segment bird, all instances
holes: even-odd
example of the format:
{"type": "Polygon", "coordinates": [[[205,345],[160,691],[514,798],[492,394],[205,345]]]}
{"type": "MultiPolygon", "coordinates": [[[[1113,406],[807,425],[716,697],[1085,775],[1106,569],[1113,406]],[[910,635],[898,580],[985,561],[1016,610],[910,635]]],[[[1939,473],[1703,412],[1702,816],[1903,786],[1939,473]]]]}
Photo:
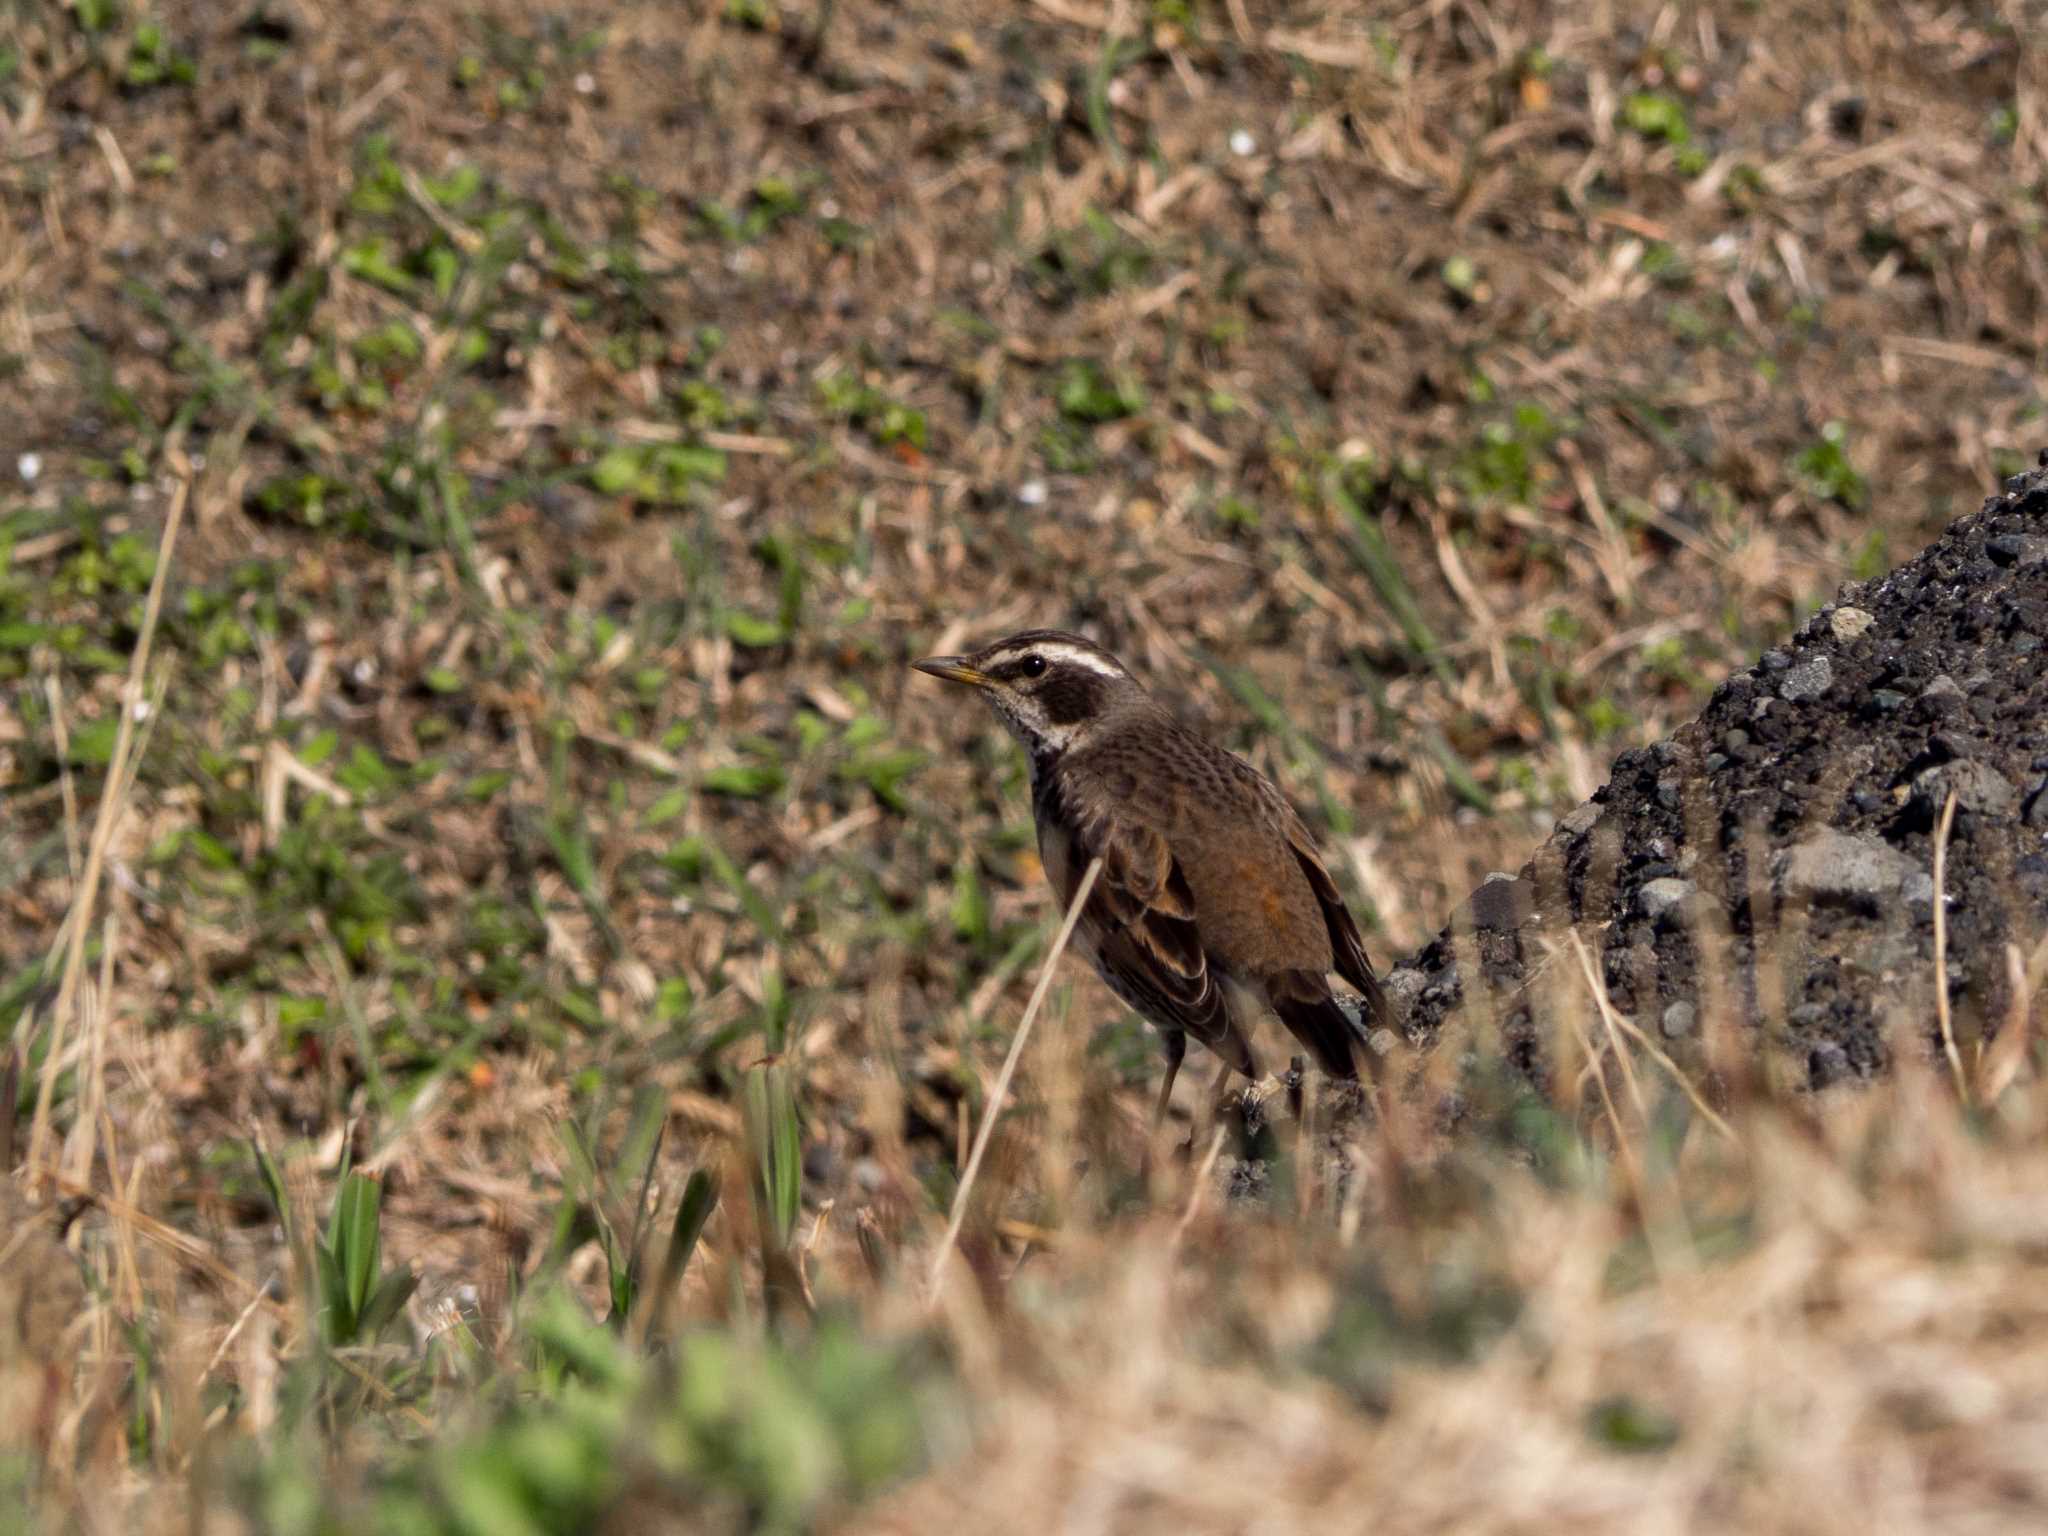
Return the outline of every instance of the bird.
{"type": "Polygon", "coordinates": [[[1308,827],[1279,788],[1257,769],[1180,721],[1110,652],[1077,633],[1036,628],[1000,638],[972,653],[915,659],[915,670],[976,689],[1026,752],[1041,865],[1064,908],[1093,860],[1103,861],[1071,939],[1116,996],[1153,1026],[1167,1062],[1151,1120],[1155,1130],[1165,1116],[1190,1035],[1220,1058],[1218,1093],[1235,1070],[1256,1082],[1260,1075],[1251,1037],[1261,1009],[1270,1010],[1333,1078],[1356,1079],[1359,1030],[1328,981],[1333,968],[1361,997],[1375,1027],[1389,1025],[1391,1014],[1354,920],[1308,827]]]}

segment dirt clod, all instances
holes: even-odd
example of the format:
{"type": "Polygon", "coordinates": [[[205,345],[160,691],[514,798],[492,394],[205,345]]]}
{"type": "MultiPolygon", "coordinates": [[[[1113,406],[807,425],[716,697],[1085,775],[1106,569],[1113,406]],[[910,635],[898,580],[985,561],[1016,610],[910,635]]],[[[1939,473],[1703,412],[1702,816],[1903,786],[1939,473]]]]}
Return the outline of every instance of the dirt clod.
{"type": "MultiPolygon", "coordinates": [[[[1603,977],[1615,1007],[1653,1021],[1680,1047],[1695,1035],[1701,987],[1697,956],[1715,954],[1743,1022],[1763,1035],[1758,976],[1789,985],[1779,1027],[1760,1046],[1791,1052],[1813,1089],[1877,1072],[1904,1041],[1933,1047],[1933,909],[1938,893],[1946,912],[1949,997],[1959,1039],[1988,1040],[2008,1011],[2006,942],[2030,944],[2048,924],[2048,790],[2039,765],[2048,676],[2029,662],[2048,624],[2048,473],[2034,470],[1882,581],[1848,589],[1791,640],[1722,684],[1697,719],[1654,747],[1622,754],[1606,787],[1566,817],[1516,881],[1488,881],[1468,904],[1481,981],[1530,1070],[1542,1071],[1527,985],[1571,925],[1598,925],[1603,977]],[[1939,894],[1931,870],[1943,809],[1952,795],[1956,804],[1939,894]],[[1727,927],[1732,944],[1694,942],[1704,915],[1727,927]]],[[[1473,998],[1472,976],[1456,961],[1455,923],[1391,976],[1411,1040],[1431,1041],[1473,998]]]]}

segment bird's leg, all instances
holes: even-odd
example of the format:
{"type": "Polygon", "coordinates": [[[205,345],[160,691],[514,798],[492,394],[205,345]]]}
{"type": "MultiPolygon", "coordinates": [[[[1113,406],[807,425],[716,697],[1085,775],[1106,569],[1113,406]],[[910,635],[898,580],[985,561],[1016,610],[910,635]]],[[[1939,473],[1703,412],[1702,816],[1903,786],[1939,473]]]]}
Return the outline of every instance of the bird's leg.
{"type": "MultiPolygon", "coordinates": [[[[1209,1129],[1213,1130],[1222,1126],[1227,1112],[1229,1097],[1228,1089],[1234,1068],[1227,1059],[1219,1063],[1219,1069],[1211,1084],[1208,1096],[1209,1108],[1209,1129]]],[[[1194,1147],[1195,1131],[1191,1129],[1187,1151],[1192,1152],[1194,1147]]]]}
{"type": "Polygon", "coordinates": [[[1166,1068],[1150,1124],[1150,1133],[1155,1134],[1167,1114],[1174,1085],[1186,1052],[1186,1038],[1184,1033],[1176,1031],[1161,1035],[1166,1057],[1166,1068]]]}

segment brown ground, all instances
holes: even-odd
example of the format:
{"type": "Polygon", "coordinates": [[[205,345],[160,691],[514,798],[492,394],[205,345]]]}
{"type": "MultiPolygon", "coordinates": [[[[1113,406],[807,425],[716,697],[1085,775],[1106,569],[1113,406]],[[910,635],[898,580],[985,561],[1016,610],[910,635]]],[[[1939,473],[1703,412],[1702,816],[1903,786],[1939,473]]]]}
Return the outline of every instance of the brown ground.
{"type": "MultiPolygon", "coordinates": [[[[779,1050],[798,1082],[819,1291],[856,1290],[868,1257],[919,1271],[1048,936],[1015,757],[979,712],[904,672],[904,659],[1026,623],[1088,627],[1191,715],[1277,775],[1327,833],[1383,959],[1421,945],[1489,869],[1516,868],[1626,750],[1659,741],[1850,577],[1876,578],[2025,466],[2048,431],[2048,129],[2037,0],[1955,6],[1126,3],[345,6],[79,1],[0,8],[0,1014],[28,1059],[18,1146],[103,1196],[72,1236],[100,1283],[90,1329],[102,1383],[136,1381],[136,1317],[188,1318],[192,1403],[79,1407],[62,1443],[140,1483],[189,1470],[189,1428],[215,1411],[265,1445],[269,1333],[235,1321],[284,1262],[244,1138],[260,1138],[322,1211],[344,1142],[383,1173],[387,1254],[498,1325],[508,1281],[543,1265],[583,1130],[609,1175],[639,1090],[666,1113],[655,1188],[665,1214],[688,1168],[727,1156],[747,1068],[779,1050]],[[195,472],[144,683],[152,708],[98,886],[82,878],[172,484],[195,472]],[[61,985],[60,924],[99,892],[75,985],[61,985]],[[43,1050],[67,1040],[40,1110],[43,1050]]],[[[1091,980],[1051,1011],[1022,1117],[982,1175],[1010,1225],[971,1224],[966,1247],[995,1291],[1022,1244],[1124,1209],[1154,1055],[1091,980]],[[1070,1137],[1103,1182],[1073,1187],[1070,1137]]],[[[2035,1421],[2013,1348],[1949,1425],[1984,1426],[1941,1498],[2042,1498],[2003,1458],[2035,1421]]],[[[1983,1222],[1956,1170],[1981,1167],[1929,1132],[1928,1201],[1870,1252],[1911,1269],[1983,1222]]],[[[1464,1210],[1375,1193],[1380,1250],[1432,1267],[1474,1234],[1464,1210]]],[[[1312,1413],[1354,1413],[1294,1389],[1292,1345],[1229,1326],[1184,1344],[1312,1413]]],[[[1541,1421],[1586,1456],[1580,1413],[1632,1336],[1606,1312],[1541,1421]]],[[[1768,1425],[1727,1427],[1703,1384],[1687,1470],[1656,1485],[1672,1511],[1768,1425]]],[[[1042,1428],[1069,1402],[1055,1374],[1000,1378],[961,1310],[947,1324],[969,1393],[1003,1379],[1042,1428]]],[[[1549,1482],[1527,1508],[1616,1523],[1651,1506],[1636,1473],[1615,1473],[1589,1515],[1549,1482]]],[[[1575,1276],[1640,1235],[1642,1201],[1603,1191],[1575,1276]]],[[[1886,1464],[1933,1465],[1955,1447],[1903,1410],[1867,1443],[1886,1464]]],[[[1817,1310],[1867,1256],[1820,1245],[1779,1292],[1817,1310]]],[[[1302,1317],[1365,1281],[1321,1249],[1301,1256],[1302,1317]]],[[[2026,1307],[2002,1269],[1955,1365],[2026,1307]]],[[[734,1181],[706,1242],[728,1261],[755,1231],[734,1181]]],[[[1076,1451],[1049,1430],[988,1486],[1076,1451]]],[[[1385,1454],[1411,1458],[1431,1421],[1394,1417],[1385,1454]]],[[[597,1243],[565,1261],[586,1297],[603,1290],[597,1243]]],[[[1859,1360],[1901,1315],[1824,1343],[1859,1360]]],[[[1514,1219],[1549,1232],[1552,1194],[1522,1191],[1514,1219]]],[[[1114,1285],[1074,1238],[1074,1286],[1114,1285]]],[[[1767,1326],[1749,1336],[1760,1364],[1799,1336],[1767,1326]]],[[[1242,1238],[1202,1222],[1205,1254],[1242,1238]]]]}

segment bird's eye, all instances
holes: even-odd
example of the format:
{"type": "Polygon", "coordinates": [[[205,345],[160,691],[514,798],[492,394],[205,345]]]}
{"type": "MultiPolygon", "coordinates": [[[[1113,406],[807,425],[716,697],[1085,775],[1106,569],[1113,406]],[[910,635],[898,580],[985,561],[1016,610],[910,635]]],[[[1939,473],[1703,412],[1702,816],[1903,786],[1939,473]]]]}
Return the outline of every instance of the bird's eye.
{"type": "Polygon", "coordinates": [[[1026,656],[1021,663],[1021,672],[1028,677],[1037,677],[1043,674],[1047,668],[1047,661],[1042,655],[1032,654],[1026,656]]]}

